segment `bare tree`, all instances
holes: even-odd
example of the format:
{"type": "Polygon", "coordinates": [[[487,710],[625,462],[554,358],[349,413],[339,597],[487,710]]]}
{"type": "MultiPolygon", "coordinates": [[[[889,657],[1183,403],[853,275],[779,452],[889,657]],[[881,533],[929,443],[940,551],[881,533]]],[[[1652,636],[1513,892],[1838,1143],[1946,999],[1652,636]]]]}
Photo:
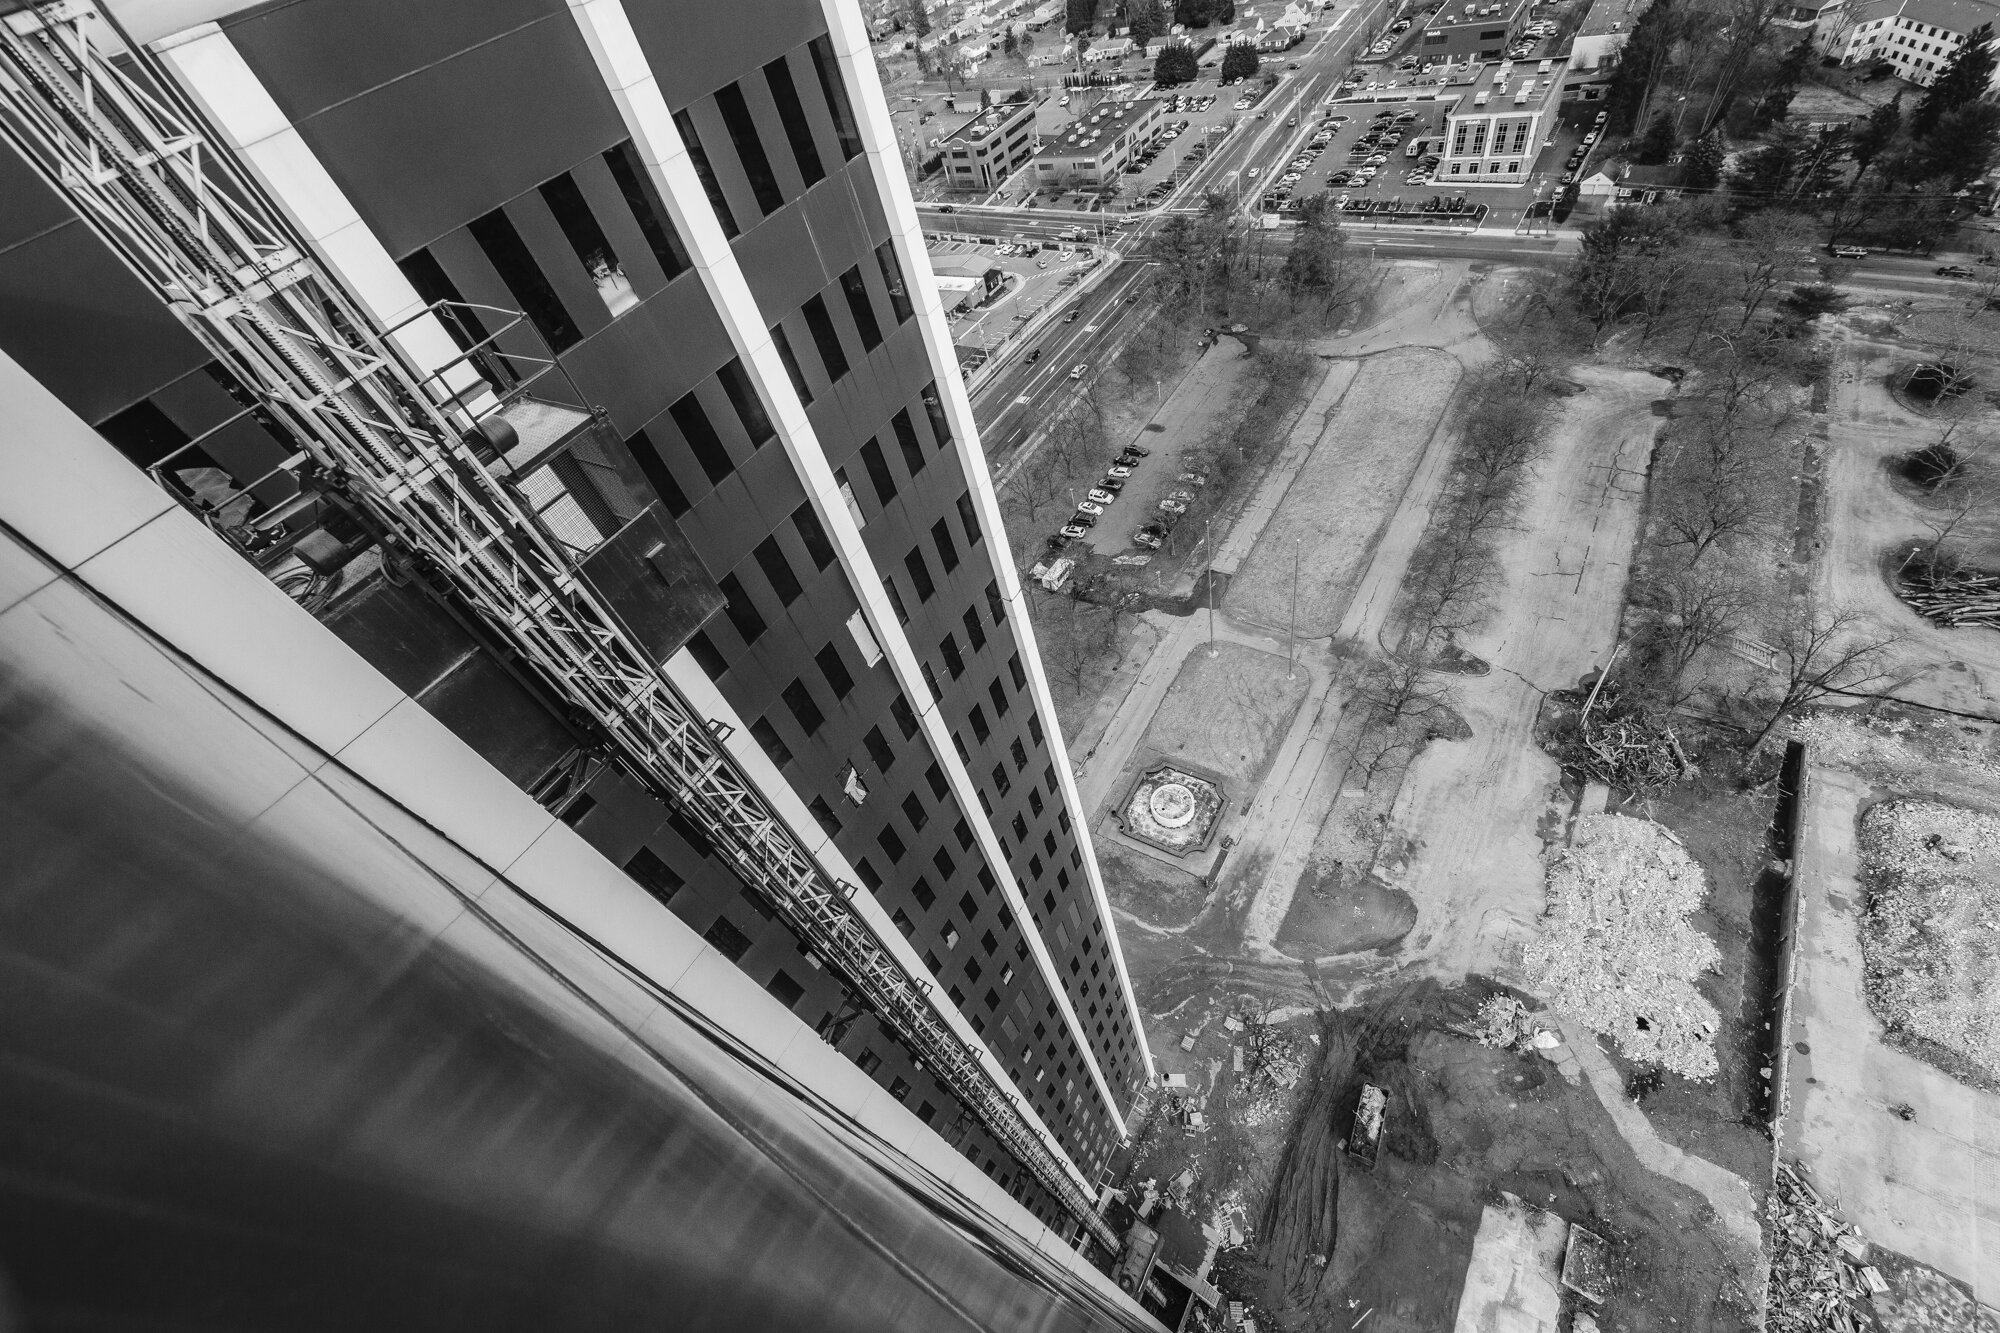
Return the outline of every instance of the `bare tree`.
{"type": "Polygon", "coordinates": [[[1858,692],[1889,679],[1885,666],[1887,649],[1897,640],[1892,636],[1866,633],[1867,619],[1859,612],[1851,609],[1836,608],[1811,613],[1805,622],[1788,631],[1780,644],[1777,665],[1780,691],[1766,720],[1751,738],[1751,749],[1757,747],[1781,721],[1830,694],[1858,692]]]}
{"type": "Polygon", "coordinates": [[[1484,375],[1467,387],[1467,407],[1461,423],[1461,442],[1456,461],[1460,469],[1479,485],[1488,485],[1521,471],[1542,455],[1549,414],[1547,399],[1514,390],[1513,372],[1504,369],[1484,375]]]}
{"type": "Polygon", "coordinates": [[[1818,229],[1811,220],[1789,212],[1763,211],[1752,215],[1742,226],[1743,238],[1729,249],[1728,269],[1733,280],[1735,296],[1743,308],[1736,332],[1742,333],[1777,288],[1799,281],[1809,274],[1816,256],[1818,229]]]}
{"type": "Polygon", "coordinates": [[[1036,596],[1032,603],[1036,633],[1044,663],[1053,675],[1067,683],[1073,696],[1081,696],[1092,669],[1114,645],[1109,616],[1092,604],[1065,593],[1036,596]]]}
{"type": "Polygon", "coordinates": [[[1983,432],[1957,433],[1958,422],[1954,422],[1935,443],[1911,457],[1910,464],[1928,493],[1919,514],[1931,537],[1922,549],[1926,572],[1933,579],[1957,565],[1956,553],[1948,547],[1968,525],[1992,516],[2000,507],[2000,441],[1983,432]]]}
{"type": "Polygon", "coordinates": [[[1690,561],[1672,563],[1655,581],[1660,615],[1650,636],[1656,664],[1660,674],[1659,687],[1676,703],[1687,697],[1687,676],[1696,659],[1706,650],[1739,632],[1754,600],[1735,569],[1703,565],[1690,561]]]}
{"type": "Polygon", "coordinates": [[[1753,534],[1764,526],[1771,513],[1766,481],[1770,473],[1768,435],[1754,433],[1739,423],[1711,420],[1694,422],[1694,429],[1673,443],[1673,455],[1658,481],[1657,504],[1666,546],[1685,546],[1688,564],[1698,563],[1715,545],[1753,534]]]}
{"type": "Polygon", "coordinates": [[[1353,704],[1362,710],[1362,728],[1356,739],[1354,757],[1364,764],[1362,783],[1366,787],[1386,764],[1399,757],[1411,755],[1436,733],[1451,712],[1452,693],[1434,677],[1423,654],[1399,650],[1366,663],[1354,687],[1353,704]]]}

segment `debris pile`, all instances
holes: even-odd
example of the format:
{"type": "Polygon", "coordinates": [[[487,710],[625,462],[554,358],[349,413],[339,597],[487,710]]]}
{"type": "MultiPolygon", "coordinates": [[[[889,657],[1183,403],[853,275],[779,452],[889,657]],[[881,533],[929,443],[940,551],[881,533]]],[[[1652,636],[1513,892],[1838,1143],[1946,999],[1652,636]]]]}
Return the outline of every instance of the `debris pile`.
{"type": "Polygon", "coordinates": [[[1875,1294],[1888,1290],[1879,1270],[1867,1264],[1870,1245],[1825,1202],[1792,1164],[1780,1161],[1775,1188],[1767,1199],[1767,1230],[1770,1238],[1771,1268],[1766,1311],[1766,1333],[1857,1333],[1875,1328],[1875,1320],[1864,1305],[1875,1294]]]}
{"type": "Polygon", "coordinates": [[[2000,629],[2000,575],[1963,571],[1934,570],[1913,563],[1898,579],[1898,590],[1903,600],[1921,615],[1943,626],[1981,625],[2000,629]]]}
{"type": "Polygon", "coordinates": [[[1721,964],[1717,945],[1691,925],[1688,917],[1702,906],[1708,891],[1702,871],[1668,830],[1650,821],[1607,813],[1578,819],[1573,844],[1556,855],[1547,874],[1549,904],[1540,936],[1526,948],[1528,984],[1562,1013],[1615,1040],[1629,1059],[1658,1065],[1689,1078],[1711,1078],[1717,1071],[1714,1040],[1720,1016],[1696,988],[1697,978],[1721,964]]]}
{"type": "Polygon", "coordinates": [[[1861,820],[1861,849],[1869,887],[1866,930],[1862,932],[1867,988],[1872,1007],[1890,1030],[1943,1048],[1972,1068],[1950,1067],[1949,1072],[1989,1084],[2000,1081],[2000,993],[1992,984],[1994,944],[2000,928],[2000,822],[1990,814],[1927,800],[1891,800],[1872,807],[1861,820]]]}
{"type": "Polygon", "coordinates": [[[1638,712],[1605,707],[1582,723],[1574,740],[1560,757],[1592,778],[1615,787],[1638,792],[1655,791],[1693,778],[1697,771],[1683,749],[1674,729],[1638,712]]]}

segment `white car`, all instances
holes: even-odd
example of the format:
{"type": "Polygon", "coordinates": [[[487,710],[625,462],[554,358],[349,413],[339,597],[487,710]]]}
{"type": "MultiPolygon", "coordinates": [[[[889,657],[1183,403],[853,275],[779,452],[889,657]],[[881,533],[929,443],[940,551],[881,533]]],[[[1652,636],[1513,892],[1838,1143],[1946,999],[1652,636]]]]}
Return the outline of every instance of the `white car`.
{"type": "Polygon", "coordinates": [[[1164,512],[1176,514],[1186,513],[1187,506],[1185,502],[1169,498],[1158,502],[1158,508],[1164,512]]]}
{"type": "Polygon", "coordinates": [[[1129,478],[1133,475],[1133,467],[1122,464],[1115,464],[1107,468],[1107,476],[1121,480],[1129,478]]]}
{"type": "Polygon", "coordinates": [[[1117,497],[1111,492],[1097,488],[1093,488],[1087,492],[1087,500],[1102,506],[1114,503],[1117,497]]]}
{"type": "Polygon", "coordinates": [[[1069,379],[1073,381],[1082,379],[1088,373],[1088,365],[1084,363],[1079,363],[1073,367],[1069,374],[1069,379]]]}
{"type": "Polygon", "coordinates": [[[1088,501],[1078,502],[1077,508],[1079,512],[1095,516],[1102,516],[1105,511],[1102,505],[1088,501]]]}

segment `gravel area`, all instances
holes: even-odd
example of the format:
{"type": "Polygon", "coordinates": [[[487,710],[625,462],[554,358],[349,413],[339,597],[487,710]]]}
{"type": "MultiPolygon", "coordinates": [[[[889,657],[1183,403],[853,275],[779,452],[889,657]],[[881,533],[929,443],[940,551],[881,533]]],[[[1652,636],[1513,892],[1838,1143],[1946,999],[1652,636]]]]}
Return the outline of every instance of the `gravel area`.
{"type": "Polygon", "coordinates": [[[1861,850],[1869,886],[1867,925],[1861,934],[1870,1004],[1891,1034],[1954,1076],[1990,1089],[2000,1086],[2000,951],[2000,818],[1986,813],[1924,800],[1895,800],[1874,806],[1861,819],[1861,850]]]}
{"type": "Polygon", "coordinates": [[[1285,627],[1292,599],[1295,550],[1298,554],[1297,629],[1301,637],[1326,637],[1334,632],[1383,529],[1393,514],[1456,385],[1461,368],[1453,357],[1430,349],[1406,348],[1369,358],[1330,417],[1327,427],[1229,589],[1227,607],[1239,619],[1270,626],[1285,627]]]}

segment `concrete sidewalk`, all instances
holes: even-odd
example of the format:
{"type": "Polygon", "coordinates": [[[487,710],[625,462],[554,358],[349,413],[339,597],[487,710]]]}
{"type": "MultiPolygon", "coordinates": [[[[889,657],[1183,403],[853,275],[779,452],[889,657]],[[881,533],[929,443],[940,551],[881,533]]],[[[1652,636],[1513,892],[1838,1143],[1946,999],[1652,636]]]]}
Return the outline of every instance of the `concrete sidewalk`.
{"type": "Polygon", "coordinates": [[[1869,1239],[1967,1282],[1981,1304],[2000,1305],[2000,1097],[1965,1086],[1936,1069],[1883,1043],[1884,1029],[1866,1004],[1859,926],[1865,898],[1858,876],[1857,817],[1870,789],[1863,779],[1843,771],[1814,766],[1808,779],[1805,831],[1800,850],[1795,989],[1787,1041],[1793,1044],[1783,1140],[1787,1151],[1806,1167],[1813,1182],[1869,1239]],[[1890,1111],[1898,1104],[1915,1109],[1907,1122],[1890,1111]]]}

